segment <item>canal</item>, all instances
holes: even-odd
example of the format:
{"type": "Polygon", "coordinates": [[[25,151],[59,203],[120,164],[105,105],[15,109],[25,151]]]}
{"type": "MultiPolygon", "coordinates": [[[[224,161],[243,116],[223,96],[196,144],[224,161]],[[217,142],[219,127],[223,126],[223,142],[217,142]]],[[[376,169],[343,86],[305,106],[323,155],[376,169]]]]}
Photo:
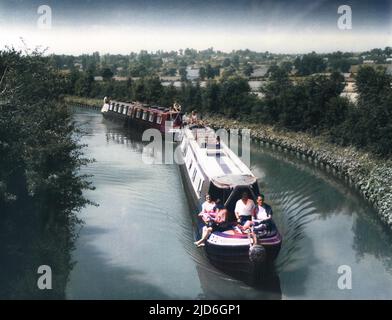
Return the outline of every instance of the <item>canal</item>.
{"type": "Polygon", "coordinates": [[[333,175],[304,162],[291,155],[253,144],[251,154],[251,169],[259,179],[261,189],[274,209],[274,217],[284,239],[281,252],[276,263],[276,276],[263,287],[253,288],[211,266],[201,249],[194,248],[193,226],[177,165],[147,165],[142,160],[142,142],[117,124],[104,120],[97,111],[76,110],[74,118],[88,132],[82,141],[88,145],[85,151],[87,156],[97,160],[82,171],[87,174],[92,174],[96,190],[87,192],[88,198],[98,203],[99,207],[88,206],[79,214],[85,223],[81,229],[73,254],[74,266],[71,272],[66,294],[68,299],[207,299],[235,298],[240,299],[353,299],[364,298],[375,299],[392,298],[392,236],[378,220],[375,211],[352,190],[333,175]],[[338,268],[343,265],[349,267],[352,275],[352,289],[340,289],[338,268]]]}

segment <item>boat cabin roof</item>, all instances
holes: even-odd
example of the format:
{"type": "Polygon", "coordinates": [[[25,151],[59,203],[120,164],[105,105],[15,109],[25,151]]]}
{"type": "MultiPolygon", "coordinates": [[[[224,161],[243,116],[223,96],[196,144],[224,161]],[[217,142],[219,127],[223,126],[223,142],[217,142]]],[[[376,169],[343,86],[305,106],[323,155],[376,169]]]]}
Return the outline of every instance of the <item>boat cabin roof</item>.
{"type": "Polygon", "coordinates": [[[183,131],[186,138],[197,162],[206,176],[219,188],[232,188],[238,186],[246,186],[251,185],[256,182],[256,178],[250,170],[230,148],[221,140],[219,149],[216,148],[216,138],[215,131],[210,128],[206,127],[204,128],[187,128],[183,131]]]}
{"type": "Polygon", "coordinates": [[[155,105],[151,106],[151,105],[139,102],[140,101],[125,102],[117,101],[113,100],[109,103],[117,105],[122,105],[132,107],[139,109],[143,111],[153,112],[159,114],[178,114],[179,112],[180,111],[172,110],[169,108],[167,108],[155,105]]]}
{"type": "Polygon", "coordinates": [[[229,174],[231,175],[226,175],[222,176],[212,177],[211,180],[218,188],[233,188],[237,186],[248,186],[253,184],[256,182],[256,178],[252,175],[247,175],[229,174]]]}

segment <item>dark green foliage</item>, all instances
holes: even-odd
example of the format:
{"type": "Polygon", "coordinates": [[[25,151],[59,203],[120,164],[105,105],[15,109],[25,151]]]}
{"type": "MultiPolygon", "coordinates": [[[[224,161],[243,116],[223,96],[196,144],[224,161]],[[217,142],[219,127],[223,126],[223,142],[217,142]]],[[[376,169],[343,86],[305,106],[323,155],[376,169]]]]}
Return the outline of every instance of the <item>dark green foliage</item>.
{"type": "Polygon", "coordinates": [[[187,72],[185,67],[180,67],[179,70],[179,74],[181,78],[181,81],[186,81],[187,79],[187,72]]]}
{"type": "Polygon", "coordinates": [[[47,63],[50,58],[43,57],[38,51],[23,55],[19,52],[12,50],[0,52],[0,213],[0,253],[2,257],[0,284],[0,298],[64,298],[65,288],[69,271],[72,266],[70,253],[76,234],[76,228],[80,221],[75,213],[90,202],[84,197],[82,191],[91,188],[86,176],[79,175],[79,169],[90,161],[83,158],[82,147],[78,142],[78,133],[72,121],[70,112],[61,102],[61,95],[67,87],[67,81],[47,63]],[[53,290],[45,292],[37,289],[36,282],[38,265],[49,264],[54,271],[53,290]]]}
{"type": "Polygon", "coordinates": [[[307,54],[297,58],[294,62],[295,67],[297,70],[298,75],[304,76],[309,75],[316,73],[320,73],[325,71],[326,67],[326,63],[323,59],[323,57],[313,52],[314,53],[307,54]]]}
{"type": "Polygon", "coordinates": [[[113,76],[114,74],[111,70],[110,68],[104,68],[103,70],[102,68],[101,75],[105,81],[106,81],[110,80],[113,76]]]}
{"type": "Polygon", "coordinates": [[[219,76],[220,74],[220,68],[218,66],[214,67],[213,67],[209,64],[207,64],[206,69],[206,75],[208,79],[212,79],[216,76],[219,76]]]}
{"type": "Polygon", "coordinates": [[[248,77],[252,74],[254,70],[253,69],[252,65],[248,63],[247,63],[244,68],[244,75],[248,77]]]}
{"type": "Polygon", "coordinates": [[[94,80],[92,73],[88,72],[86,73],[82,73],[76,81],[75,84],[75,93],[80,96],[90,96],[93,88],[94,80]]]}
{"type": "Polygon", "coordinates": [[[206,69],[203,67],[202,66],[199,70],[199,76],[201,80],[204,80],[206,78],[207,72],[206,74],[206,69]]]}
{"type": "Polygon", "coordinates": [[[347,137],[344,142],[356,145],[356,146],[367,149],[384,156],[390,156],[392,153],[392,91],[391,86],[392,80],[391,76],[387,75],[384,69],[375,70],[373,67],[364,67],[359,70],[356,81],[359,96],[357,106],[351,110],[344,127],[341,129],[341,133],[348,132],[347,137]]]}

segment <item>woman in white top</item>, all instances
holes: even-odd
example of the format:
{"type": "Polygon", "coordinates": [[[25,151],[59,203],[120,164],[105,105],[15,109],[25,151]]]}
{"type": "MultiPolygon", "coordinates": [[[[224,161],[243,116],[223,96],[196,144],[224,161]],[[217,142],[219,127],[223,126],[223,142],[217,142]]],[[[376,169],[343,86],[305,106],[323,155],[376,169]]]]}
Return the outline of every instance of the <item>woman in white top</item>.
{"type": "Polygon", "coordinates": [[[202,205],[202,210],[199,214],[199,216],[204,220],[202,221],[208,222],[210,219],[211,221],[211,216],[214,217],[215,217],[215,208],[216,204],[215,203],[212,199],[208,193],[206,196],[206,200],[202,205]]]}
{"type": "Polygon", "coordinates": [[[206,226],[203,227],[202,238],[198,241],[194,242],[195,245],[199,247],[203,245],[205,240],[209,235],[209,234],[212,229],[210,231],[209,229],[216,216],[217,212],[215,209],[216,205],[216,203],[212,200],[210,195],[208,193],[206,196],[206,200],[202,205],[202,211],[197,215],[202,218],[202,219],[206,225],[206,226]]]}

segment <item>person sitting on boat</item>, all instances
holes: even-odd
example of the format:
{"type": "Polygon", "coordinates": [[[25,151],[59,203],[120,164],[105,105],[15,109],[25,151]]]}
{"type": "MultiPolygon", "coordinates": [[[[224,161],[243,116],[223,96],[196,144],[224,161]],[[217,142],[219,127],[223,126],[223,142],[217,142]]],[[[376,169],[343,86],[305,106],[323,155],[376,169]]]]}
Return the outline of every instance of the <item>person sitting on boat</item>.
{"type": "Polygon", "coordinates": [[[242,228],[243,232],[244,231],[248,229],[252,226],[254,231],[260,231],[271,228],[272,218],[273,212],[271,207],[267,204],[264,201],[265,198],[263,194],[260,194],[257,198],[257,205],[254,211],[253,217],[251,221],[247,221],[242,228]]]}
{"type": "Polygon", "coordinates": [[[219,150],[221,146],[221,141],[220,136],[217,136],[216,139],[216,150],[219,150]]]}
{"type": "Polygon", "coordinates": [[[203,220],[206,224],[207,223],[213,219],[211,218],[215,218],[216,214],[215,208],[216,204],[212,199],[210,195],[208,193],[206,196],[206,200],[202,205],[202,210],[199,214],[199,215],[203,220]]]}
{"type": "Polygon", "coordinates": [[[216,198],[214,210],[217,214],[222,208],[223,210],[224,206],[219,198],[217,200],[216,198]]]}
{"type": "Polygon", "coordinates": [[[241,226],[245,225],[246,222],[251,220],[254,213],[255,207],[254,201],[253,200],[249,198],[248,192],[244,192],[242,195],[241,199],[237,201],[235,208],[235,215],[237,219],[237,221],[241,226]]]}
{"type": "Polygon", "coordinates": [[[190,124],[198,124],[198,116],[196,110],[193,110],[191,113],[190,120],[190,124]]]}
{"type": "Polygon", "coordinates": [[[172,111],[177,112],[181,112],[181,105],[180,105],[176,102],[175,101],[172,107],[172,111]]]}
{"type": "Polygon", "coordinates": [[[205,242],[211,234],[213,232],[217,231],[222,232],[228,230],[231,226],[231,224],[227,222],[228,211],[226,207],[223,207],[223,208],[219,210],[215,217],[213,218],[203,227],[201,239],[193,243],[198,247],[201,247],[205,245],[205,242]]]}

